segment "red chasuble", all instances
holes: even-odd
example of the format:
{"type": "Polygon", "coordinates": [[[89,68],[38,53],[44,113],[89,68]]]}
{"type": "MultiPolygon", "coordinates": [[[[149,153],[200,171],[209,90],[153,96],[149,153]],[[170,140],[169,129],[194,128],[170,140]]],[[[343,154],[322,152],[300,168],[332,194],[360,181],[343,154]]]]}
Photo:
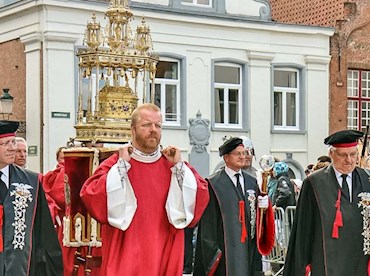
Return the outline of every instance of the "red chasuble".
{"type": "MultiPolygon", "coordinates": [[[[137,209],[132,221],[127,230],[123,231],[108,224],[107,210],[106,178],[109,170],[118,160],[119,155],[115,154],[101,164],[93,176],[86,181],[81,191],[81,196],[90,214],[102,223],[103,259],[101,275],[120,275],[171,276],[182,275],[184,252],[184,229],[177,229],[169,223],[165,209],[165,205],[170,185],[171,171],[172,164],[162,157],[157,161],[152,163],[142,163],[133,159],[130,160],[131,168],[128,173],[137,201],[137,209]]],[[[209,198],[207,183],[191,166],[187,164],[194,174],[197,180],[197,189],[195,215],[190,227],[195,226],[207,205],[209,198]]]]}

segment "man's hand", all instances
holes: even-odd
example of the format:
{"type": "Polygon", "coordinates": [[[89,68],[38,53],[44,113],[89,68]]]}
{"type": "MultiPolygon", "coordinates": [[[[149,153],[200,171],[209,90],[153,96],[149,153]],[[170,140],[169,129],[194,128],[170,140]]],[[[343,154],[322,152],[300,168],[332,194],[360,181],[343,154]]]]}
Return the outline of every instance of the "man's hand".
{"type": "Polygon", "coordinates": [[[267,209],[269,204],[269,200],[267,195],[263,196],[259,195],[258,198],[258,208],[265,209],[267,209]]]}
{"type": "Polygon", "coordinates": [[[180,161],[181,161],[181,157],[180,150],[177,148],[173,146],[169,146],[162,150],[162,153],[167,160],[171,162],[171,163],[175,165],[176,164],[180,161]]]}
{"type": "Polygon", "coordinates": [[[121,158],[126,161],[129,162],[131,158],[131,155],[133,151],[133,147],[128,144],[123,145],[120,149],[119,147],[119,158],[121,158]]]}

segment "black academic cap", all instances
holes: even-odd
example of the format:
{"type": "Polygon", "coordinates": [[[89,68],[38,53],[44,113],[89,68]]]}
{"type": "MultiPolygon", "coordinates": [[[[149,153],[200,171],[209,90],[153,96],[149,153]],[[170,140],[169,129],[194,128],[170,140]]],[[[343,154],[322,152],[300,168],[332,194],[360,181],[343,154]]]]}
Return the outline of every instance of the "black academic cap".
{"type": "Polygon", "coordinates": [[[222,156],[225,154],[229,153],[233,150],[240,145],[243,145],[243,140],[237,137],[233,137],[228,140],[225,141],[224,144],[219,147],[219,155],[222,156]]]}
{"type": "Polygon", "coordinates": [[[344,130],[334,133],[326,138],[325,137],[324,143],[327,145],[331,145],[335,147],[352,147],[357,145],[357,140],[365,135],[364,134],[364,133],[359,131],[353,130],[344,130]]]}
{"type": "Polygon", "coordinates": [[[11,136],[15,136],[15,133],[19,126],[19,122],[12,121],[0,120],[0,138],[11,136]]]}

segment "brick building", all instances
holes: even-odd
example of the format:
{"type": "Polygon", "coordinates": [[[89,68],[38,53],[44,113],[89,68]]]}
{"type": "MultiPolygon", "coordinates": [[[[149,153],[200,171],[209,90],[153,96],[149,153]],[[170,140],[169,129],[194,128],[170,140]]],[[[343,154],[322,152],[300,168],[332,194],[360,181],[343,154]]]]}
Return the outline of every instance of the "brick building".
{"type": "Polygon", "coordinates": [[[370,122],[370,2],[365,0],[270,0],[272,8],[272,19],[278,22],[318,26],[335,27],[335,32],[330,41],[330,55],[331,53],[329,95],[330,99],[329,104],[329,132],[331,133],[344,128],[364,130],[370,122]]]}

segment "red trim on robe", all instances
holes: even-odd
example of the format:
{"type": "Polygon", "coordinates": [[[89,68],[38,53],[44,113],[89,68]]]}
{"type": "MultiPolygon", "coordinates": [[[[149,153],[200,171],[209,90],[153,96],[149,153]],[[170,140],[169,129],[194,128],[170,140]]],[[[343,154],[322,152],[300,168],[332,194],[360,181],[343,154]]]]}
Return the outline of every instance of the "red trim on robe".
{"type": "Polygon", "coordinates": [[[261,255],[268,255],[274,247],[275,239],[275,225],[274,214],[271,203],[270,201],[268,207],[265,211],[265,213],[263,217],[263,221],[261,225],[262,229],[260,231],[260,213],[261,209],[259,207],[257,210],[257,225],[256,229],[257,235],[257,243],[258,251],[259,251],[261,255]]]}
{"type": "Polygon", "coordinates": [[[215,273],[217,269],[220,262],[222,256],[222,252],[221,251],[216,255],[216,259],[211,268],[207,274],[207,276],[213,276],[215,273]]]}

